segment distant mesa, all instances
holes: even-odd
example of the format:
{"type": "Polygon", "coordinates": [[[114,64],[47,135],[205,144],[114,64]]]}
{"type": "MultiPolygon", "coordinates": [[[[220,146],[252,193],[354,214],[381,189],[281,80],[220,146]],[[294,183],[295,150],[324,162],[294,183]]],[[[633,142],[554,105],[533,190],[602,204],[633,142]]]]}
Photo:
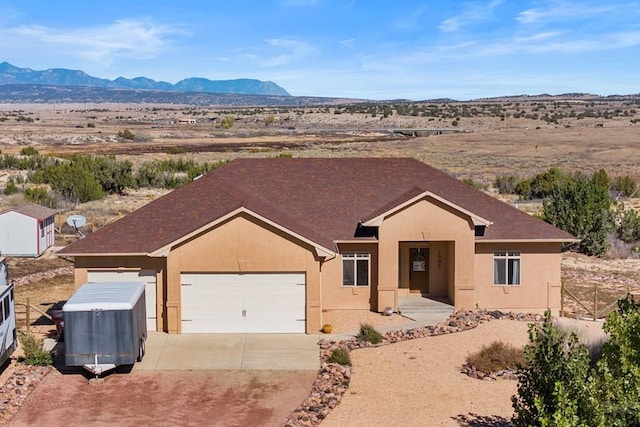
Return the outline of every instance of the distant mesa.
{"type": "Polygon", "coordinates": [[[82,71],[58,68],[43,70],[34,70],[27,68],[20,68],[3,61],[0,65],[0,85],[19,85],[23,84],[34,85],[61,86],[77,86],[101,88],[188,92],[254,95],[291,96],[285,89],[273,82],[250,79],[218,80],[211,80],[204,78],[186,78],[174,84],[142,77],[130,79],[119,77],[113,80],[103,79],[91,76],[82,71]]]}

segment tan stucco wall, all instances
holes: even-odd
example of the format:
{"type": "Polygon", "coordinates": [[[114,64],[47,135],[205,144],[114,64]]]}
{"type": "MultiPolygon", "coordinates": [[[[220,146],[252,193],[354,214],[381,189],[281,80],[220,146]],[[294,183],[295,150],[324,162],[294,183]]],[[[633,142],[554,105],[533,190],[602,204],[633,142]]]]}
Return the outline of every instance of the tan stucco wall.
{"type": "Polygon", "coordinates": [[[511,243],[505,244],[485,243],[477,243],[476,248],[476,286],[475,293],[478,307],[484,309],[494,309],[541,312],[546,308],[550,308],[554,314],[558,314],[560,305],[561,279],[561,256],[559,243],[511,243]],[[517,286],[493,286],[493,255],[494,251],[521,251],[521,284],[517,286]]]}
{"type": "Polygon", "coordinates": [[[430,252],[430,268],[434,259],[437,263],[437,250],[441,251],[442,258],[446,259],[447,269],[440,268],[438,276],[431,278],[438,283],[436,289],[438,293],[443,292],[445,283],[448,289],[449,299],[460,309],[473,307],[474,273],[474,228],[469,219],[435,199],[428,198],[417,202],[385,218],[379,228],[379,256],[378,311],[382,311],[385,306],[397,307],[398,275],[398,248],[400,242],[431,242],[435,244],[430,252]]]}
{"type": "Polygon", "coordinates": [[[241,214],[187,241],[172,249],[167,260],[167,324],[169,333],[181,333],[181,293],[180,273],[205,273],[209,272],[228,273],[297,272],[306,274],[306,302],[307,334],[320,330],[320,263],[315,254],[314,248],[267,224],[245,214],[241,214]]]}
{"type": "Polygon", "coordinates": [[[88,280],[88,270],[101,270],[110,271],[115,270],[130,271],[151,270],[156,272],[156,310],[158,322],[157,326],[158,330],[166,331],[165,313],[163,301],[166,290],[165,258],[152,258],[140,256],[122,257],[83,257],[77,256],[74,261],[75,265],[74,276],[75,288],[77,289],[88,280]]]}
{"type": "Polygon", "coordinates": [[[337,257],[327,261],[322,266],[322,306],[324,310],[349,309],[357,309],[370,310],[375,309],[376,292],[378,280],[378,267],[377,244],[372,243],[368,244],[340,244],[339,249],[341,253],[354,252],[370,253],[370,286],[366,287],[362,287],[342,286],[342,259],[339,253],[337,257]]]}

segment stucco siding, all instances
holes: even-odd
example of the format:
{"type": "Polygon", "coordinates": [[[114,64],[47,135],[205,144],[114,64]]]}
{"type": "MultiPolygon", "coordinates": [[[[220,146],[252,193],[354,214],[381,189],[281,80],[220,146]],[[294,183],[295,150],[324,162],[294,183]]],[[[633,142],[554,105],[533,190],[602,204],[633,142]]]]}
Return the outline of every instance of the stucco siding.
{"type": "Polygon", "coordinates": [[[90,257],[76,256],[74,260],[75,265],[74,276],[75,287],[77,290],[80,286],[88,281],[88,271],[128,271],[151,270],[156,272],[156,315],[158,319],[158,328],[163,331],[167,331],[166,320],[166,315],[163,302],[166,290],[165,258],[154,258],[139,256],[126,256],[112,257],[108,256],[96,257],[90,257]]]}
{"type": "MultiPolygon", "coordinates": [[[[467,294],[473,296],[474,282],[474,228],[469,219],[452,208],[434,199],[426,198],[398,211],[384,219],[379,228],[379,256],[381,260],[379,270],[379,297],[389,302],[389,295],[381,295],[398,289],[398,248],[400,242],[443,242],[430,251],[430,263],[437,262],[438,250],[442,258],[446,260],[446,271],[441,268],[434,271],[440,271],[437,276],[430,278],[436,284],[435,291],[440,293],[447,288],[449,300],[459,308],[468,308],[467,294]],[[465,296],[460,296],[461,291],[467,292],[465,296]],[[459,307],[459,300],[465,304],[459,307]]],[[[382,310],[384,305],[379,303],[378,310],[382,310]]]]}
{"type": "Polygon", "coordinates": [[[539,312],[550,307],[556,315],[560,305],[561,271],[561,256],[559,243],[477,243],[476,248],[476,288],[475,292],[478,307],[484,309],[496,309],[526,311],[533,310],[539,312]],[[493,257],[495,251],[520,251],[520,285],[511,286],[494,285],[493,257]]]}
{"type": "Polygon", "coordinates": [[[327,310],[344,309],[364,309],[368,310],[375,309],[376,303],[376,294],[378,279],[378,263],[377,244],[339,244],[340,254],[338,256],[323,263],[322,268],[322,307],[327,310]],[[369,286],[343,286],[342,281],[342,259],[341,254],[354,252],[366,253],[370,254],[369,286]]]}
{"type": "Polygon", "coordinates": [[[314,248],[269,225],[246,214],[239,214],[212,229],[181,244],[170,251],[167,262],[168,272],[167,283],[168,333],[180,333],[181,305],[181,293],[180,273],[282,273],[287,272],[306,273],[306,306],[307,332],[316,332],[320,327],[320,263],[314,252],[314,248]]]}

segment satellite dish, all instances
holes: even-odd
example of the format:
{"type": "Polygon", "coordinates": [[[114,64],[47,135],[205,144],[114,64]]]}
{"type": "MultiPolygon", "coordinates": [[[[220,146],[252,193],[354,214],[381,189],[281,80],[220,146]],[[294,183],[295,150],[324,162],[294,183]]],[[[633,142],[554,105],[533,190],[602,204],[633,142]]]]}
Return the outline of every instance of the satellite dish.
{"type": "Polygon", "coordinates": [[[75,228],[81,227],[85,225],[86,223],[86,219],[84,216],[80,215],[71,215],[67,217],[66,222],[69,225],[75,228]]]}
{"type": "Polygon", "coordinates": [[[86,219],[84,216],[80,215],[71,215],[67,217],[66,222],[69,225],[73,227],[78,234],[79,238],[81,239],[85,237],[84,233],[81,232],[83,231],[78,230],[78,227],[83,227],[86,223],[86,219]]]}

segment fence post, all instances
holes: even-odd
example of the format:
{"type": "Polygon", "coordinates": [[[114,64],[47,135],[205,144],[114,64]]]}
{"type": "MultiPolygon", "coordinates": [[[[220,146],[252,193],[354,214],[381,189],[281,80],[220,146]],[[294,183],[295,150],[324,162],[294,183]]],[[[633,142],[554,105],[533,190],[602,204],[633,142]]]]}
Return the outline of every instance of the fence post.
{"type": "Polygon", "coordinates": [[[594,284],[594,304],[593,317],[593,321],[597,321],[598,307],[597,308],[598,301],[597,295],[598,291],[598,283],[594,284]]]}
{"type": "Polygon", "coordinates": [[[27,333],[31,332],[30,331],[30,299],[28,296],[25,308],[26,312],[26,323],[27,333]]]}

